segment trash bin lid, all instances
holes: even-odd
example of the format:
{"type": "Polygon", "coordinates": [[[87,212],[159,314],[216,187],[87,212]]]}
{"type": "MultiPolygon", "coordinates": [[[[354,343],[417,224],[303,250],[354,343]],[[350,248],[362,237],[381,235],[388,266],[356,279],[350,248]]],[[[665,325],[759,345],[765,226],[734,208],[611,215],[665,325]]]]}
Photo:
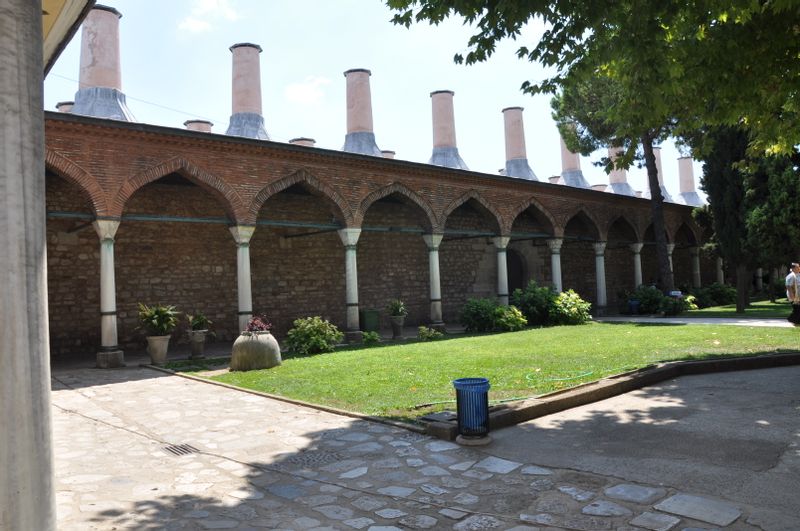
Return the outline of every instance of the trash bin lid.
{"type": "Polygon", "coordinates": [[[452,381],[455,389],[460,390],[473,391],[477,392],[482,391],[488,391],[490,387],[489,379],[481,377],[470,377],[468,378],[460,378],[452,381]]]}

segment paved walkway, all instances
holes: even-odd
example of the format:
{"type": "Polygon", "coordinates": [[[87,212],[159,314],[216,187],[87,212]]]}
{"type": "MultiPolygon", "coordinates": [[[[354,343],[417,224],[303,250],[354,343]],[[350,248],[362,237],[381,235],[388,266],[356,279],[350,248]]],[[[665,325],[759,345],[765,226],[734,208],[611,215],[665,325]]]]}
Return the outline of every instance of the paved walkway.
{"type": "Polygon", "coordinates": [[[758,327],[782,327],[791,328],[795,326],[784,318],[764,318],[760,319],[750,318],[712,318],[678,317],[650,317],[628,316],[607,316],[594,319],[599,322],[625,322],[655,324],[719,325],[755,326],[758,327]]]}
{"type": "Polygon", "coordinates": [[[116,370],[69,368],[53,371],[53,412],[59,530],[165,529],[429,529],[598,530],[673,529],[800,530],[800,450],[800,367],[689,377],[493,433],[496,441],[486,448],[465,448],[388,426],[334,415],[138,367],[116,370]]]}

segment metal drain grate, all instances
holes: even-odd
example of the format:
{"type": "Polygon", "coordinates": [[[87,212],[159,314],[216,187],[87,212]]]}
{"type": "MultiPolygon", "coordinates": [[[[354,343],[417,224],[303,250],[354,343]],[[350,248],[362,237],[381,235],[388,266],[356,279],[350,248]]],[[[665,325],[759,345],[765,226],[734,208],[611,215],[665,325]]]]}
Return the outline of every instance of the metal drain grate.
{"type": "Polygon", "coordinates": [[[199,450],[188,444],[181,444],[179,445],[173,445],[165,446],[163,449],[172,454],[177,456],[181,456],[188,455],[199,452],[199,450]]]}
{"type": "Polygon", "coordinates": [[[288,461],[293,464],[308,467],[323,466],[333,463],[342,459],[342,456],[337,453],[320,450],[312,450],[293,455],[288,458],[288,461]]]}

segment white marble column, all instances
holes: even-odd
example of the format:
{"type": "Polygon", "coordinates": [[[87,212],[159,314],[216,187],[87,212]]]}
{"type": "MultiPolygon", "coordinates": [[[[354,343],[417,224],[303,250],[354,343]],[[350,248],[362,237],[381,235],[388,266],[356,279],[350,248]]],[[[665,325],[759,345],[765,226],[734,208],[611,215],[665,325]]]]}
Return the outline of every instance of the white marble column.
{"type": "Polygon", "coordinates": [[[716,262],[716,282],[720,284],[724,284],[725,279],[724,277],[723,260],[721,257],[717,257],[716,262]]]}
{"type": "Polygon", "coordinates": [[[560,253],[563,242],[562,238],[547,239],[547,244],[551,252],[551,265],[553,289],[559,293],[563,291],[561,268],[561,257],[560,253]]]}
{"type": "Polygon", "coordinates": [[[700,252],[700,248],[696,246],[690,248],[691,263],[692,269],[692,286],[695,288],[700,288],[701,286],[700,252]]]}
{"type": "Polygon", "coordinates": [[[643,247],[643,243],[635,243],[628,246],[633,254],[634,270],[634,288],[638,288],[643,282],[642,273],[641,252],[643,247]]]}
{"type": "Polygon", "coordinates": [[[511,237],[503,236],[493,238],[493,242],[496,248],[497,254],[497,292],[498,302],[502,305],[509,305],[507,258],[507,247],[511,237]]]}
{"type": "Polygon", "coordinates": [[[593,244],[595,255],[596,290],[597,292],[597,308],[605,308],[607,305],[607,297],[604,252],[608,242],[597,242],[593,244]]]}
{"type": "MultiPolygon", "coordinates": [[[[763,268],[758,267],[755,272],[756,276],[756,290],[759,292],[763,291],[763,268]]],[[[698,264],[698,271],[699,269],[699,262],[698,264]]]]}
{"type": "Polygon", "coordinates": [[[238,322],[239,330],[245,330],[249,321],[253,317],[252,300],[251,275],[249,243],[255,231],[255,226],[237,225],[229,228],[237,245],[237,287],[238,309],[238,322]]]}
{"type": "Polygon", "coordinates": [[[674,273],[673,258],[673,254],[676,244],[672,243],[668,243],[666,247],[667,247],[668,258],[669,268],[669,274],[672,279],[671,283],[674,287],[674,273]]]}
{"type": "Polygon", "coordinates": [[[432,328],[443,329],[444,325],[442,315],[442,305],[440,281],[439,256],[439,247],[443,238],[443,234],[425,234],[423,238],[429,250],[429,270],[430,292],[430,316],[432,328]]]}
{"type": "Polygon", "coordinates": [[[97,355],[97,368],[114,368],[124,366],[124,354],[118,345],[117,319],[114,254],[114,237],[120,224],[119,220],[98,220],[93,223],[94,228],[100,239],[100,301],[101,323],[101,347],[97,355]]]}
{"type": "Polygon", "coordinates": [[[51,428],[51,411],[47,298],[43,94],[42,6],[40,1],[10,0],[0,2],[0,105],[3,114],[0,123],[0,194],[3,204],[0,214],[0,321],[2,328],[0,335],[0,480],[0,529],[50,531],[56,528],[51,428]]]}
{"type": "Polygon", "coordinates": [[[357,270],[357,243],[362,229],[351,228],[338,230],[338,233],[345,248],[346,301],[346,340],[349,342],[357,342],[361,340],[361,335],[359,319],[358,285],[357,270]]]}

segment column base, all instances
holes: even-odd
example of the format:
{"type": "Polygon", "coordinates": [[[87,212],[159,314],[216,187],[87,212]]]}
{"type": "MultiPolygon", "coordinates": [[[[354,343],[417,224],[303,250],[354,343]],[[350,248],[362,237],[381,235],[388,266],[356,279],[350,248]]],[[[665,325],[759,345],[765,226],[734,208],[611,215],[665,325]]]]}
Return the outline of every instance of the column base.
{"type": "Polygon", "coordinates": [[[109,351],[100,351],[96,353],[97,368],[106,369],[126,367],[124,360],[124,352],[121,350],[111,350],[109,351]]]}
{"type": "Polygon", "coordinates": [[[434,330],[438,331],[442,333],[446,333],[446,327],[444,322],[436,322],[428,324],[428,327],[434,330]]]}
{"type": "Polygon", "coordinates": [[[599,317],[606,316],[608,313],[608,308],[607,306],[604,306],[600,307],[593,307],[592,312],[592,313],[595,317],[599,317]]]}
{"type": "Polygon", "coordinates": [[[345,331],[345,343],[362,343],[362,331],[358,330],[354,331],[345,331]]]}

